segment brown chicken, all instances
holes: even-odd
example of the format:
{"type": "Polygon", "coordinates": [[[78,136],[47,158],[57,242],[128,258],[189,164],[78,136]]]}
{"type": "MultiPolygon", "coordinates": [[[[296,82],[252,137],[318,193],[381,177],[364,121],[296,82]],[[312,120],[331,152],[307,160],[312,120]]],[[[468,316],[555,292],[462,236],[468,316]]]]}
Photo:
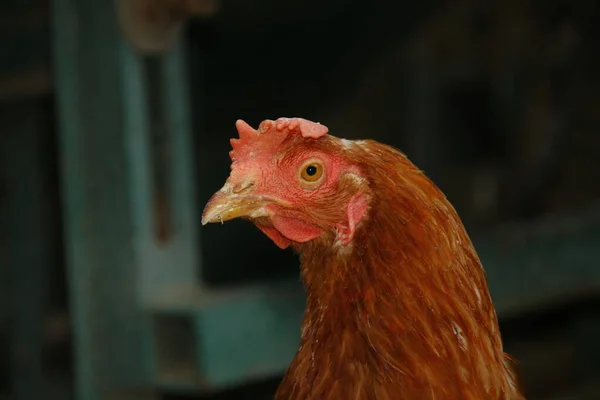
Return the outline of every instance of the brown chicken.
{"type": "Polygon", "coordinates": [[[351,141],[329,135],[325,126],[299,118],[281,118],[276,121],[265,120],[256,131],[240,119],[236,124],[240,139],[232,139],[231,174],[222,189],[213,195],[204,209],[202,223],[220,222],[239,217],[250,220],[281,248],[291,247],[300,254],[301,274],[307,293],[307,304],[301,331],[301,345],[275,396],[276,400],[393,400],[522,399],[510,358],[504,353],[496,315],[480,261],[457,213],[439,189],[398,150],[371,140],[351,141]]]}

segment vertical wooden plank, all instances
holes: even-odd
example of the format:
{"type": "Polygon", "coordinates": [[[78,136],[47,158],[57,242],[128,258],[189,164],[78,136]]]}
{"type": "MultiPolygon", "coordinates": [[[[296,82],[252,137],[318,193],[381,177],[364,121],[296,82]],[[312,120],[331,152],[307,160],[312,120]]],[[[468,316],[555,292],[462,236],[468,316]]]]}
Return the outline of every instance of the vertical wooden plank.
{"type": "Polygon", "coordinates": [[[79,104],[79,78],[76,74],[77,62],[74,58],[78,50],[78,28],[81,23],[72,0],[53,1],[53,48],[55,64],[55,76],[60,135],[59,140],[61,151],[61,164],[64,182],[63,193],[64,213],[68,216],[65,220],[66,251],[70,292],[71,302],[71,312],[74,337],[75,397],[85,400],[96,400],[93,389],[95,370],[93,366],[91,325],[86,322],[87,310],[91,308],[90,298],[84,295],[87,289],[86,271],[77,269],[76,265],[81,264],[85,256],[85,250],[82,243],[77,243],[77,235],[84,229],[77,217],[82,215],[83,198],[82,187],[71,182],[79,182],[83,180],[80,156],[78,152],[78,113],[83,104],[79,104]]]}
{"type": "Polygon", "coordinates": [[[202,284],[199,278],[202,267],[198,236],[198,204],[196,190],[198,178],[195,173],[190,106],[190,81],[187,68],[188,62],[185,50],[184,42],[178,42],[166,53],[162,63],[162,82],[164,95],[161,105],[166,111],[167,125],[171,132],[171,145],[169,149],[168,160],[171,164],[169,178],[171,182],[171,189],[170,200],[173,205],[172,212],[174,234],[178,241],[176,251],[181,260],[178,266],[178,284],[193,284],[197,286],[202,284]]]}
{"type": "Polygon", "coordinates": [[[76,344],[77,398],[82,400],[113,399],[125,388],[153,387],[156,380],[156,346],[151,327],[152,315],[151,305],[167,291],[194,290],[198,284],[196,279],[197,263],[196,217],[191,162],[190,132],[183,52],[179,47],[156,59],[159,92],[149,97],[149,73],[145,59],[133,51],[123,38],[116,24],[113,2],[58,0],[53,3],[54,56],[58,103],[62,173],[64,181],[64,207],[69,274],[76,344]],[[166,161],[158,162],[151,138],[153,112],[164,115],[165,138],[169,141],[166,161]],[[157,192],[167,201],[173,222],[171,238],[165,241],[156,235],[157,192]],[[166,179],[166,187],[157,187],[156,175],[166,179]]]}
{"type": "Polygon", "coordinates": [[[122,90],[124,101],[124,117],[127,154],[130,170],[130,199],[136,260],[139,269],[138,292],[141,304],[148,306],[171,289],[190,290],[198,286],[199,256],[197,234],[197,206],[192,158],[193,156],[189,110],[188,76],[185,67],[186,60],[182,44],[178,44],[160,57],[155,56],[149,60],[133,53],[128,44],[121,42],[119,57],[122,76],[122,90]],[[162,217],[167,221],[168,240],[161,239],[157,233],[158,219],[162,217]],[[162,143],[152,143],[152,131],[158,128],[162,143]],[[157,82],[151,82],[155,93],[149,97],[149,81],[156,75],[157,82]],[[150,75],[149,66],[156,70],[150,75]],[[164,185],[156,180],[157,174],[164,185]],[[159,126],[152,126],[154,120],[159,126]],[[162,152],[164,158],[157,157],[162,152]]]}
{"type": "Polygon", "coordinates": [[[76,398],[83,400],[113,399],[120,395],[122,389],[146,387],[152,384],[151,366],[145,358],[145,345],[141,339],[149,324],[149,317],[140,307],[136,287],[139,272],[136,257],[131,196],[131,165],[127,145],[123,89],[123,78],[120,56],[122,41],[115,19],[113,2],[89,0],[55,0],[53,4],[53,31],[55,71],[60,137],[61,168],[64,185],[63,192],[66,246],[71,303],[75,340],[76,398]]]}

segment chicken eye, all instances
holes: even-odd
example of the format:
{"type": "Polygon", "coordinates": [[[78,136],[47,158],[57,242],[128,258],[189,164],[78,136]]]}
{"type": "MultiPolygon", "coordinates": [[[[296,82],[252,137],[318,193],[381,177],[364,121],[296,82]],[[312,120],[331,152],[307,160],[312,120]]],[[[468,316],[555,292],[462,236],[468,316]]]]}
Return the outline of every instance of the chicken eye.
{"type": "Polygon", "coordinates": [[[323,174],[323,168],[321,164],[314,162],[304,166],[301,172],[301,178],[306,181],[310,182],[314,182],[320,179],[323,174]]]}

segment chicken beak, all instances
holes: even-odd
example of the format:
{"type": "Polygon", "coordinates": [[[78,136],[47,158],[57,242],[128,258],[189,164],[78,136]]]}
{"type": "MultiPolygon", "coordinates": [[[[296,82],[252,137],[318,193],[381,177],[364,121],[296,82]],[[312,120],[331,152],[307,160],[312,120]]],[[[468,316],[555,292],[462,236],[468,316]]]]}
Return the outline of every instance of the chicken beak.
{"type": "Polygon", "coordinates": [[[225,184],[222,189],[215,193],[209,200],[205,207],[202,217],[202,225],[209,223],[223,222],[242,217],[254,218],[265,217],[269,215],[264,207],[273,201],[265,197],[248,194],[244,191],[236,193],[229,184],[225,184]]]}

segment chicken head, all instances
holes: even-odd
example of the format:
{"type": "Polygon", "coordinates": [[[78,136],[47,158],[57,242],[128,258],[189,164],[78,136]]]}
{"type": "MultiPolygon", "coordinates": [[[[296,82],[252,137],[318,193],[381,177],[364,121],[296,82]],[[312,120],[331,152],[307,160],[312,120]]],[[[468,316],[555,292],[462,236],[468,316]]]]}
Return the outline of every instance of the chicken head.
{"type": "Polygon", "coordinates": [[[233,150],[229,153],[232,161],[230,176],[223,187],[210,198],[203,212],[202,224],[227,221],[236,218],[249,219],[281,248],[285,248],[294,242],[303,243],[324,235],[330,237],[333,244],[344,246],[351,244],[357,225],[367,212],[369,191],[367,182],[362,177],[360,169],[345,155],[345,150],[352,146],[353,142],[327,135],[328,128],[323,125],[300,118],[281,118],[275,121],[264,120],[257,131],[242,120],[235,122],[240,139],[230,139],[233,150]]]}

